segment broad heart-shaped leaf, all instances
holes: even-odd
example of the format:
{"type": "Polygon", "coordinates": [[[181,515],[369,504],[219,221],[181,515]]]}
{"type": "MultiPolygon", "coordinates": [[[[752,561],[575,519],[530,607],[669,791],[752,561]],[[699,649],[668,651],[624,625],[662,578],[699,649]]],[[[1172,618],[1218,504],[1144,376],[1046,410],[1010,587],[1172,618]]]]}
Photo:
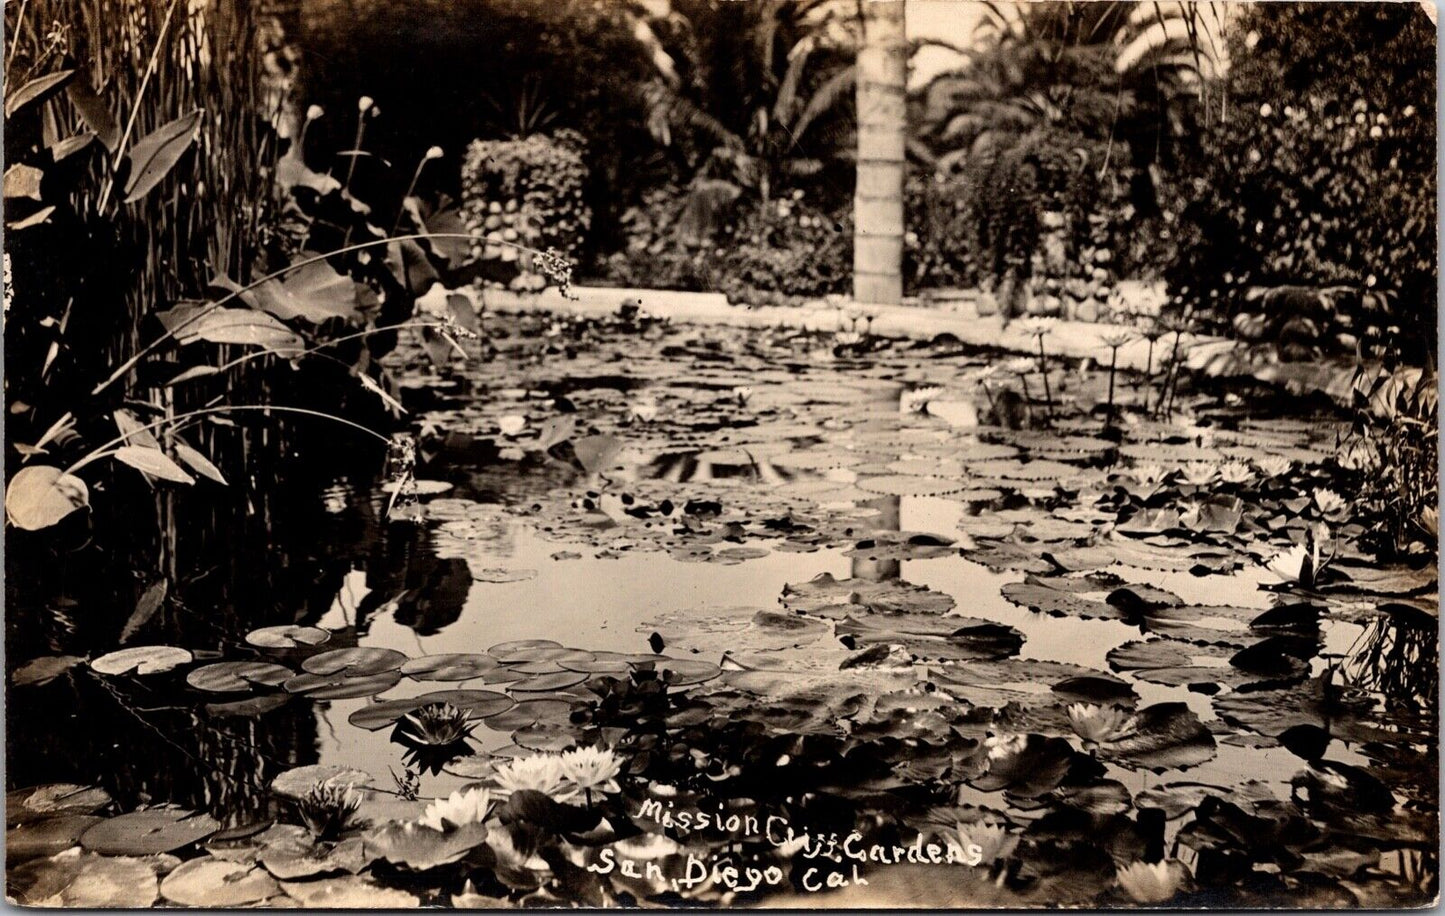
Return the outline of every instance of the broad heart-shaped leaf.
{"type": "Polygon", "coordinates": [[[289,649],[320,646],[329,641],[331,637],[330,631],[320,628],[293,624],[258,628],[248,633],[244,639],[247,643],[256,647],[274,649],[289,649]]]}
{"type": "Polygon", "coordinates": [[[588,473],[598,473],[613,468],[624,446],[623,441],[614,436],[604,435],[591,435],[573,441],[574,452],[579,462],[588,473]]]}
{"type": "Polygon", "coordinates": [[[89,851],[106,855],[123,856],[142,856],[166,853],[197,842],[220,829],[220,824],[207,815],[169,806],[164,806],[125,814],[101,822],[88,830],[81,838],[81,846],[89,851]]]}
{"type": "Polygon", "coordinates": [[[233,661],[211,664],[192,670],[187,676],[187,684],[196,689],[211,692],[246,692],[257,686],[277,687],[293,676],[293,672],[284,666],[270,663],[249,661],[233,661]]]}
{"type": "Polygon", "coordinates": [[[20,163],[11,166],[5,170],[3,177],[3,197],[8,200],[14,198],[28,198],[38,201],[42,200],[41,193],[41,185],[45,175],[44,171],[31,165],[20,163]]]}
{"type": "MultiPolygon", "coordinates": [[[[289,273],[283,281],[273,279],[260,284],[250,291],[260,308],[285,321],[301,318],[313,324],[321,324],[328,320],[338,318],[350,322],[360,321],[361,316],[358,307],[356,284],[351,278],[338,272],[323,260],[304,264],[289,273]]],[[[313,252],[302,252],[300,258],[303,262],[315,256],[313,252]]]]}
{"type": "Polygon", "coordinates": [[[1076,753],[1065,739],[1036,734],[1022,736],[991,738],[987,756],[987,770],[981,775],[969,782],[973,787],[986,792],[1002,790],[1023,798],[1035,798],[1056,788],[1068,774],[1076,753]]]}
{"type": "Polygon", "coordinates": [[[275,175],[276,183],[282,187],[289,188],[306,187],[323,196],[341,188],[341,181],[331,176],[315,172],[305,165],[299,154],[299,148],[293,148],[288,154],[277,161],[275,175]]]}
{"type": "Polygon", "coordinates": [[[126,157],[129,168],[124,188],[126,203],[132,203],[142,198],[164,179],[194,142],[203,112],[199,109],[159,127],[137,142],[126,157]]]}
{"type": "Polygon", "coordinates": [[[400,285],[411,292],[413,296],[422,296],[439,280],[439,276],[429,260],[426,253],[415,240],[404,239],[387,244],[385,264],[400,285]]]}
{"type": "Polygon", "coordinates": [[[92,89],[87,80],[80,78],[67,83],[66,90],[71,102],[85,124],[98,138],[108,151],[114,152],[120,138],[120,128],[113,114],[102,98],[92,89]]]}
{"type": "Polygon", "coordinates": [[[82,480],[51,466],[38,465],[21,468],[11,480],[6,490],[4,503],[7,517],[11,524],[24,530],[38,530],[54,525],[74,511],[88,506],[88,488],[82,480]]]}
{"type": "Polygon", "coordinates": [[[254,345],[288,358],[299,356],[306,348],[305,340],[273,316],[260,310],[245,308],[214,308],[207,304],[187,303],[157,314],[157,318],[168,331],[174,330],[177,343],[183,346],[202,341],[221,344],[254,345]]]}
{"type": "Polygon", "coordinates": [[[307,659],[303,664],[303,669],[308,673],[320,675],[345,674],[351,676],[362,676],[398,670],[409,659],[405,654],[391,649],[367,647],[355,647],[324,652],[307,659]]]}
{"type": "Polygon", "coordinates": [[[71,80],[75,73],[75,69],[67,69],[48,74],[31,81],[17,90],[5,100],[5,118],[10,118],[23,107],[55,91],[71,80]]]}
{"type": "Polygon", "coordinates": [[[50,818],[6,830],[5,847],[6,858],[8,863],[54,855],[75,846],[84,832],[104,818],[91,815],[68,814],[50,818]]]}
{"type": "Polygon", "coordinates": [[[8,869],[7,893],[24,905],[49,907],[139,909],[149,908],[157,899],[157,865],[155,860],[68,853],[36,860],[8,869]]]}
{"type": "MultiPolygon", "coordinates": [[[[425,218],[425,230],[430,233],[466,234],[470,231],[461,216],[459,209],[454,206],[443,206],[425,218]]],[[[450,269],[454,270],[466,260],[470,253],[469,242],[465,239],[449,237],[427,239],[426,243],[436,255],[446,260],[450,269]]]]}
{"type": "Polygon", "coordinates": [[[301,907],[309,909],[351,909],[368,910],[416,908],[421,902],[416,896],[408,892],[380,885],[370,878],[353,874],[319,880],[290,882],[284,880],[281,885],[289,897],[299,902],[301,907]]]}
{"type": "Polygon", "coordinates": [[[58,783],[11,790],[6,795],[5,811],[7,827],[65,814],[90,814],[111,803],[111,796],[103,789],[67,783],[58,783]]]}
{"type": "Polygon", "coordinates": [[[113,457],[119,461],[143,472],[163,479],[185,484],[194,484],[194,479],[188,474],[174,461],[157,448],[138,446],[122,446],[116,450],[113,457]]]}
{"type": "Polygon", "coordinates": [[[193,654],[188,650],[172,646],[143,646],[120,650],[103,655],[90,663],[90,667],[97,673],[114,676],[133,672],[139,675],[163,673],[193,660],[193,654]]]}
{"type": "Polygon", "coordinates": [[[178,441],[173,445],[177,457],[188,466],[197,473],[221,485],[227,485],[227,481],[217,467],[199,451],[184,442],[178,441]]]}
{"type": "Polygon", "coordinates": [[[1213,736],[1182,701],[1151,705],[1136,712],[1136,726],[1133,732],[1101,745],[1099,751],[1101,758],[1132,770],[1147,769],[1160,773],[1170,769],[1182,769],[1202,764],[1216,755],[1216,743],[1213,736]]]}

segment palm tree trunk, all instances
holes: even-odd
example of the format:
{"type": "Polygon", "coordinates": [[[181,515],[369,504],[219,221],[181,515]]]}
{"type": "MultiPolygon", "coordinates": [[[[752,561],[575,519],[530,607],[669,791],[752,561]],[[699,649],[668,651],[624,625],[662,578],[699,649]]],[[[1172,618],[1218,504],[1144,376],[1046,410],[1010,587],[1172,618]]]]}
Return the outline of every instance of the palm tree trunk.
{"type": "Polygon", "coordinates": [[[856,92],[858,134],[854,240],[854,300],[865,303],[898,304],[902,301],[903,204],[906,116],[906,75],[907,65],[904,0],[860,0],[863,40],[858,54],[856,92]]]}

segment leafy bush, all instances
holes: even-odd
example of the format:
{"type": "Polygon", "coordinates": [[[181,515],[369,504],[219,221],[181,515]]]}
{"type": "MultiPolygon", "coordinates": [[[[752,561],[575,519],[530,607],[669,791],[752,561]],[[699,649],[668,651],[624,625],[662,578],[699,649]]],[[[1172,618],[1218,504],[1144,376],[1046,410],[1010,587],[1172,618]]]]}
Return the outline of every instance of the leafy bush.
{"type": "Polygon", "coordinates": [[[913,172],[907,176],[905,188],[905,225],[909,228],[905,235],[904,270],[905,283],[913,288],[964,287],[973,285],[976,279],[976,266],[971,247],[972,221],[965,181],[936,173],[926,175],[913,172]]]}
{"type": "Polygon", "coordinates": [[[765,205],[728,206],[713,219],[700,220],[705,228],[716,224],[712,232],[698,234],[697,219],[686,220],[687,208],[698,196],[673,186],[656,189],[644,198],[644,204],[624,215],[623,224],[630,236],[628,250],[614,254],[605,263],[608,279],[623,285],[725,293],[731,301],[754,305],[791,304],[851,290],[852,249],[851,212],[844,208],[825,209],[796,189],[765,205]]]}
{"type": "Polygon", "coordinates": [[[1178,254],[1166,273],[1177,305],[1191,305],[1223,325],[1241,308],[1241,295],[1248,287],[1296,284],[1341,285],[1380,292],[1395,300],[1391,318],[1368,315],[1380,297],[1352,296],[1356,335],[1370,348],[1389,334],[1432,350],[1436,325],[1435,30],[1414,4],[1260,4],[1247,6],[1227,37],[1233,66],[1224,83],[1228,108],[1213,112],[1196,165],[1176,192],[1178,254]]]}
{"type": "MultiPolygon", "coordinates": [[[[551,137],[535,135],[520,139],[472,141],[462,166],[463,197],[461,211],[463,222],[480,240],[471,246],[474,258],[518,265],[518,249],[498,243],[511,242],[541,250],[555,249],[570,257],[577,255],[591,222],[591,213],[582,195],[588,172],[584,159],[585,141],[574,131],[563,129],[551,137]]],[[[545,282],[540,275],[520,268],[510,281],[513,288],[539,288],[545,282]]]]}

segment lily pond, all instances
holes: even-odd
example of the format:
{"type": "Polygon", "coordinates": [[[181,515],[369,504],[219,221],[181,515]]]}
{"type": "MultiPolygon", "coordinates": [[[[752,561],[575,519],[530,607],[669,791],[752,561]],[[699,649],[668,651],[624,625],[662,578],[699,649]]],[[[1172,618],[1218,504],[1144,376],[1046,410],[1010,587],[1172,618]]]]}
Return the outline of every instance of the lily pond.
{"type": "Polygon", "coordinates": [[[1438,890],[1438,589],[1433,547],[1415,567],[1375,562],[1351,498],[1367,469],[1351,456],[1345,419],[1331,405],[1260,389],[1125,376],[1073,362],[970,351],[948,337],[917,343],[826,333],[675,326],[632,309],[606,320],[536,314],[493,316],[467,358],[439,368],[418,343],[390,356],[411,434],[388,458],[330,428],[308,440],[270,497],[197,486],[185,502],[216,501],[211,524],[181,531],[214,550],[216,565],[178,574],[173,591],[141,581],[120,609],[99,609],[80,574],[46,608],[11,608],[8,704],[7,894],[21,904],[89,906],[1105,906],[1424,906],[1438,890]]]}

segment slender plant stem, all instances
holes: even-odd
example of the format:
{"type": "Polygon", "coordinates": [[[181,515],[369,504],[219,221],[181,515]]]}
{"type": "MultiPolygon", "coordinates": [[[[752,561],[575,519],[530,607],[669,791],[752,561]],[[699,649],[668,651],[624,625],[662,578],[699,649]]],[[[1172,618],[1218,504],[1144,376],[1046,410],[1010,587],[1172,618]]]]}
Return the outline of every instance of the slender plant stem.
{"type": "Polygon", "coordinates": [[[394,234],[399,227],[401,219],[406,207],[406,201],[412,196],[427,161],[425,155],[418,163],[410,182],[400,204],[390,233],[394,234]]]}
{"type": "Polygon", "coordinates": [[[6,58],[4,73],[6,86],[10,85],[9,81],[10,69],[17,51],[19,38],[23,30],[24,17],[28,6],[28,0],[21,0],[14,28],[15,32],[11,42],[9,52],[6,58]]]}
{"type": "Polygon", "coordinates": [[[1046,397],[1046,401],[1049,419],[1052,420],[1054,416],[1054,412],[1048,375],[1048,371],[1047,360],[1043,340],[1043,335],[1039,335],[1038,339],[1040,354],[1040,368],[1046,397]]]}
{"type": "Polygon", "coordinates": [[[73,474],[83,467],[110,454],[107,450],[122,444],[138,433],[148,432],[170,424],[177,423],[201,416],[215,414],[246,411],[273,411],[299,414],[333,421],[353,428],[369,435],[389,446],[391,442],[387,437],[367,427],[341,417],[319,411],[283,405],[264,404],[260,405],[229,405],[198,409],[154,422],[119,436],[101,445],[69,467],[62,473],[73,474]]]}
{"type": "Polygon", "coordinates": [[[1114,420],[1115,408],[1114,404],[1115,394],[1115,380],[1117,365],[1117,359],[1118,347],[1111,348],[1111,360],[1108,391],[1108,412],[1106,424],[1106,428],[1112,426],[1114,420]]]}

